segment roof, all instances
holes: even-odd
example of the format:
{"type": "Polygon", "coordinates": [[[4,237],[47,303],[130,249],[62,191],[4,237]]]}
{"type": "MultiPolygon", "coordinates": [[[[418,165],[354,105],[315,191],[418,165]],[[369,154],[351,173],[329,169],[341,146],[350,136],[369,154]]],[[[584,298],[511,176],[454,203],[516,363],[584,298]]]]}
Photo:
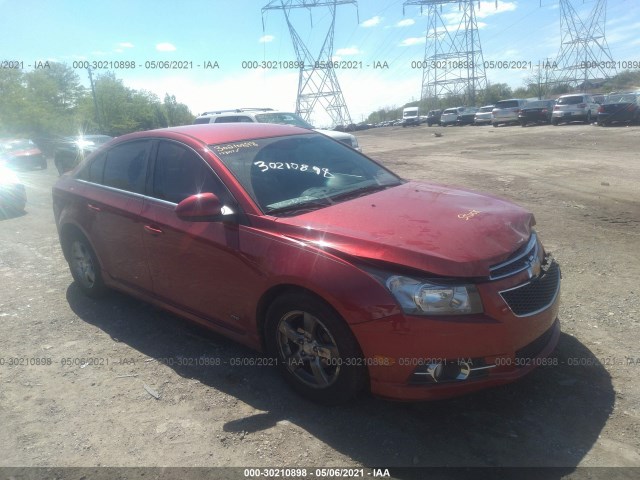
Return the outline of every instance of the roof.
{"type": "Polygon", "coordinates": [[[126,140],[134,138],[153,137],[172,137],[187,136],[195,139],[207,144],[216,144],[255,139],[298,134],[306,134],[313,133],[309,130],[288,125],[259,123],[222,123],[220,124],[198,124],[167,128],[133,133],[119,137],[118,140],[126,140]]]}

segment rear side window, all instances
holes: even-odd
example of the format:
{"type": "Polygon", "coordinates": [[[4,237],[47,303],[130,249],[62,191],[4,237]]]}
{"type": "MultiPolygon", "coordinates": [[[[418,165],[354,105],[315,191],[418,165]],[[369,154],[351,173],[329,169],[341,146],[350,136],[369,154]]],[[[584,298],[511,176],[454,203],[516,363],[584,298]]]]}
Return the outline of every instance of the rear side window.
{"type": "Polygon", "coordinates": [[[141,141],[134,141],[115,146],[107,152],[102,183],[107,186],[137,193],[143,193],[146,175],[146,166],[149,141],[143,140],[141,141]]]}
{"type": "Polygon", "coordinates": [[[191,195],[208,192],[216,194],[224,200],[223,190],[214,175],[201,157],[189,148],[177,143],[162,141],[159,146],[154,169],[153,187],[152,196],[156,198],[174,203],[178,203],[191,195]]]}
{"type": "Polygon", "coordinates": [[[210,123],[210,117],[204,117],[200,118],[196,118],[194,124],[206,124],[210,123]]]}

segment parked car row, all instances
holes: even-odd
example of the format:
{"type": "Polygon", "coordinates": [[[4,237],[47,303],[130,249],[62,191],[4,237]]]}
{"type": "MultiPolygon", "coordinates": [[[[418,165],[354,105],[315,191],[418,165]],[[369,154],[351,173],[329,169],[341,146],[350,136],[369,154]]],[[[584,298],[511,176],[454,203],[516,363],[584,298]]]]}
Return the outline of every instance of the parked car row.
{"type": "Polygon", "coordinates": [[[576,121],[580,121],[588,124],[597,121],[599,125],[605,126],[616,122],[635,123],[640,123],[640,92],[627,92],[623,93],[613,93],[606,96],[596,96],[588,94],[567,94],[554,99],[528,101],[524,99],[512,99],[502,100],[493,105],[489,105],[478,108],[464,106],[439,110],[433,110],[428,113],[426,122],[429,126],[438,125],[443,126],[458,125],[486,125],[490,124],[495,127],[502,125],[519,124],[524,127],[531,124],[548,124],[557,125],[576,121]]]}

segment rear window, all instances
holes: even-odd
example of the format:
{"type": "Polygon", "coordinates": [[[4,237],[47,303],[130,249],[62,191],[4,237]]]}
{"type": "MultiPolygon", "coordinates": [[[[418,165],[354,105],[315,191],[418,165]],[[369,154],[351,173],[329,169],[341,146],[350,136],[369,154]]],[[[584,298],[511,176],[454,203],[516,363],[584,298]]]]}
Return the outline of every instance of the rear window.
{"type": "Polygon", "coordinates": [[[579,104],[584,102],[584,97],[582,96],[572,96],[568,97],[562,97],[557,100],[557,104],[560,105],[572,105],[579,104]]]}
{"type": "Polygon", "coordinates": [[[630,94],[616,94],[612,95],[609,95],[606,100],[607,103],[636,103],[637,99],[636,95],[630,94]]]}
{"type": "Polygon", "coordinates": [[[486,107],[481,107],[479,111],[481,113],[491,112],[493,110],[494,106],[484,106],[486,107]]]}
{"type": "Polygon", "coordinates": [[[516,100],[509,100],[505,101],[500,101],[495,104],[495,108],[500,109],[512,108],[516,108],[519,107],[519,102],[516,100]]]}
{"type": "Polygon", "coordinates": [[[543,101],[536,101],[528,104],[527,103],[527,108],[546,108],[547,106],[547,102],[543,101]]]}

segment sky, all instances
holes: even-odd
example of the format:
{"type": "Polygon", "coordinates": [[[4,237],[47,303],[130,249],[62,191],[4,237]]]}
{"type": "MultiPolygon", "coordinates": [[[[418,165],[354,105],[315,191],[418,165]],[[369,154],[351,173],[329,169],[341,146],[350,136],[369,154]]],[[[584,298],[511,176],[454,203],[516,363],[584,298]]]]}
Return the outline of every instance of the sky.
{"type": "MultiPolygon", "coordinates": [[[[266,107],[295,111],[299,74],[295,68],[296,54],[282,8],[262,11],[270,0],[97,0],[92,2],[77,0],[0,0],[0,67],[2,61],[22,61],[28,71],[39,62],[56,61],[75,67],[83,85],[89,86],[88,73],[82,62],[92,62],[94,75],[111,69],[129,88],[149,90],[162,98],[169,92],[196,114],[209,110],[249,107],[266,107]],[[157,61],[172,61],[188,68],[182,69],[153,68],[157,61]],[[134,68],[112,68],[116,65],[127,65],[134,68]]],[[[353,122],[361,122],[374,110],[386,107],[397,107],[421,97],[422,70],[415,65],[424,59],[428,16],[417,6],[403,6],[404,0],[361,0],[337,6],[332,57],[356,68],[334,70],[353,122]]],[[[541,59],[556,58],[561,44],[561,30],[559,0],[484,0],[475,3],[478,29],[485,62],[518,62],[535,67],[541,59]]],[[[623,65],[640,64],[640,0],[608,0],[605,31],[612,60],[623,65]]],[[[317,58],[328,31],[331,17],[329,7],[292,9],[290,21],[312,58],[317,58]]],[[[487,68],[485,72],[489,83],[508,83],[513,89],[520,86],[534,73],[531,69],[487,68]]],[[[458,6],[443,6],[441,16],[449,31],[455,31],[459,22],[458,6]]],[[[571,0],[572,5],[585,22],[597,0],[571,0]]],[[[315,110],[310,120],[317,126],[326,126],[331,122],[325,111],[315,110]]]]}

